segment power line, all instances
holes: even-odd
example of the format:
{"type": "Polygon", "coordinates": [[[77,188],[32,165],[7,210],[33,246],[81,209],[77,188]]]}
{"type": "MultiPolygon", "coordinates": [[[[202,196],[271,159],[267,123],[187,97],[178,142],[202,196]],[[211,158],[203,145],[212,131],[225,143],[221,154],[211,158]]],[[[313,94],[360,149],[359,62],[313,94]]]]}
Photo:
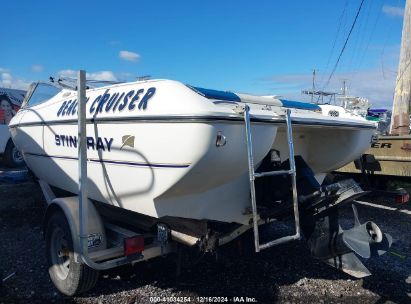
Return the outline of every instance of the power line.
{"type": "Polygon", "coordinates": [[[352,35],[350,39],[350,46],[349,50],[347,48],[347,51],[346,56],[348,56],[347,52],[350,50],[351,51],[351,55],[349,61],[347,61],[347,67],[352,70],[353,70],[359,53],[361,50],[364,39],[363,40],[363,35],[365,31],[365,27],[364,26],[369,22],[368,21],[365,14],[367,11],[367,4],[371,4],[370,3],[369,1],[364,3],[364,5],[362,9],[363,17],[359,19],[356,25],[356,30],[352,35]]]}
{"type": "Polygon", "coordinates": [[[360,60],[362,57],[362,53],[365,52],[365,46],[367,41],[366,37],[372,9],[373,1],[369,1],[369,2],[364,4],[364,6],[362,10],[363,14],[359,21],[358,25],[356,29],[357,37],[357,46],[353,50],[352,57],[350,62],[351,72],[351,78],[355,74],[356,70],[360,65],[360,60]]]}
{"type": "MultiPolygon", "coordinates": [[[[382,1],[382,3],[380,7],[376,7],[378,8],[378,13],[377,18],[376,18],[370,35],[367,43],[366,46],[364,53],[363,53],[358,66],[358,70],[357,71],[361,68],[366,54],[367,54],[370,44],[374,36],[375,31],[381,15],[382,13],[382,8],[384,4],[384,1],[382,1]]],[[[372,1],[371,3],[373,3],[372,1]]]]}
{"type": "Polygon", "coordinates": [[[339,22],[337,32],[336,34],[333,42],[331,51],[327,60],[327,62],[325,70],[327,70],[333,54],[334,54],[334,50],[336,45],[337,40],[339,36],[342,25],[342,22],[345,15],[348,3],[348,0],[346,0],[343,10],[339,18],[339,22]]]}
{"type": "Polygon", "coordinates": [[[342,56],[344,52],[350,37],[356,23],[359,15],[361,11],[363,4],[365,0],[362,0],[352,25],[350,29],[349,33],[342,48],[338,58],[328,79],[323,89],[324,89],[328,86],[331,79],[336,70],[342,56]]]}

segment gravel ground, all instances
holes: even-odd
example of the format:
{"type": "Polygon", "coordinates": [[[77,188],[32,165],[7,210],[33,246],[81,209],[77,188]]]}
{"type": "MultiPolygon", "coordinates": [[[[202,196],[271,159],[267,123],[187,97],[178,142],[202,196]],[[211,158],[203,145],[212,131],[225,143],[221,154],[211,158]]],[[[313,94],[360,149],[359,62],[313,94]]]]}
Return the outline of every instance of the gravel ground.
{"type": "MultiPolygon", "coordinates": [[[[210,258],[205,258],[195,265],[184,270],[180,279],[176,281],[174,260],[169,257],[138,264],[134,268],[126,267],[101,273],[99,281],[93,290],[79,297],[69,298],[62,296],[53,286],[49,278],[46,265],[44,243],[42,233],[42,218],[45,208],[44,200],[37,184],[30,182],[15,184],[0,184],[0,278],[14,272],[16,273],[0,287],[0,303],[154,303],[153,299],[160,300],[164,303],[206,303],[217,299],[208,297],[225,297],[232,302],[236,300],[263,303],[305,303],[309,302],[322,303],[411,303],[411,214],[359,205],[357,205],[361,221],[373,220],[386,232],[390,233],[395,240],[391,251],[380,258],[364,262],[374,275],[363,279],[352,278],[310,257],[308,250],[303,242],[296,242],[269,249],[259,254],[245,254],[241,257],[233,258],[217,263],[210,258]]],[[[348,226],[352,221],[352,212],[348,206],[342,210],[343,224],[348,226]]],[[[400,208],[411,210],[408,205],[400,208]]],[[[389,202],[381,202],[387,205],[394,206],[389,202]]],[[[284,231],[284,227],[280,227],[279,231],[284,231]]]]}

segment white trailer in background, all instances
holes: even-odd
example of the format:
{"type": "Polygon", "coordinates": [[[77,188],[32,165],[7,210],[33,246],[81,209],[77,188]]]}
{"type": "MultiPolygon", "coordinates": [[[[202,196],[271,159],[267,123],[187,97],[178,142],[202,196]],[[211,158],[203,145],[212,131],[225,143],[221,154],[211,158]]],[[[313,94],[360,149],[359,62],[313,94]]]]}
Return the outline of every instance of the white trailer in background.
{"type": "Polygon", "coordinates": [[[20,153],[15,146],[11,138],[11,135],[8,128],[8,125],[11,119],[16,113],[19,109],[21,105],[25,95],[26,91],[21,90],[4,88],[0,88],[0,153],[3,157],[5,164],[11,167],[17,167],[22,166],[24,162],[23,158],[20,153]]]}

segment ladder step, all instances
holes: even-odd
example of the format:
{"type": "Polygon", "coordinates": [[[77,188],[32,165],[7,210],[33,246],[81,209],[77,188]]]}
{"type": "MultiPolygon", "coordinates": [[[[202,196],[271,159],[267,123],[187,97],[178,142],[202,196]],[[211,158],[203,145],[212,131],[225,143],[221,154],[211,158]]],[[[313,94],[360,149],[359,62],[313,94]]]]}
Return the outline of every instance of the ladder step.
{"type": "Polygon", "coordinates": [[[261,249],[265,249],[273,246],[285,243],[296,240],[300,240],[300,238],[301,238],[299,233],[297,233],[297,234],[289,236],[285,236],[267,243],[263,244],[261,244],[259,248],[261,249]]]}
{"type": "Polygon", "coordinates": [[[295,173],[294,170],[279,170],[277,171],[271,171],[259,173],[254,173],[254,177],[257,178],[269,176],[284,175],[290,175],[295,173]]]}

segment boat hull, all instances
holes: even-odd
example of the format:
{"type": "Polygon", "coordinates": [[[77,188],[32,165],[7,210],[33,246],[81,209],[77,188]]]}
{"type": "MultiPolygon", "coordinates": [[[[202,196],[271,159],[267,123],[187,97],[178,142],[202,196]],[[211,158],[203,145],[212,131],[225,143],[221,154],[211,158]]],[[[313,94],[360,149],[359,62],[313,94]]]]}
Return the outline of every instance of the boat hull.
{"type": "MultiPolygon", "coordinates": [[[[288,145],[285,134],[286,127],[284,102],[264,97],[231,94],[224,92],[210,96],[176,81],[164,80],[151,80],[139,82],[120,84],[87,90],[86,96],[88,195],[91,199],[156,218],[168,216],[204,220],[249,224],[250,194],[246,137],[243,112],[245,103],[250,107],[252,142],[255,169],[272,149],[279,150],[282,162],[288,159],[288,145]]],[[[73,90],[61,90],[49,99],[39,102],[35,97],[39,83],[31,91],[22,108],[13,118],[10,127],[14,142],[23,155],[28,166],[39,178],[52,185],[73,193],[78,193],[78,162],[77,93],[73,90]]],[[[331,119],[311,110],[292,109],[295,155],[301,155],[316,174],[317,179],[321,180],[325,174],[355,159],[369,146],[374,127],[364,122],[352,121],[336,118],[331,119]]]]}
{"type": "MultiPolygon", "coordinates": [[[[233,123],[174,123],[170,122],[156,123],[107,123],[101,124],[87,124],[88,148],[88,192],[91,199],[157,218],[168,216],[213,220],[227,222],[248,223],[249,217],[243,213],[250,204],[249,197],[248,170],[244,123],[233,123]],[[226,143],[221,146],[215,145],[218,135],[225,137],[226,143]]],[[[56,124],[47,126],[25,126],[12,130],[16,142],[23,154],[27,164],[39,179],[70,192],[78,193],[78,164],[76,138],[77,124],[56,124]]],[[[255,124],[252,131],[254,142],[254,162],[259,163],[269,151],[275,139],[277,126],[266,124],[255,124]]]]}
{"type": "MultiPolygon", "coordinates": [[[[301,155],[313,171],[320,183],[325,174],[333,171],[349,163],[353,160],[358,158],[371,144],[371,139],[375,132],[375,129],[365,129],[343,128],[337,129],[332,126],[327,126],[308,125],[304,126],[296,126],[293,130],[293,138],[295,155],[301,155]]],[[[282,161],[287,160],[289,156],[286,138],[286,129],[283,127],[278,129],[278,133],[272,148],[279,151],[282,161]]]]}

